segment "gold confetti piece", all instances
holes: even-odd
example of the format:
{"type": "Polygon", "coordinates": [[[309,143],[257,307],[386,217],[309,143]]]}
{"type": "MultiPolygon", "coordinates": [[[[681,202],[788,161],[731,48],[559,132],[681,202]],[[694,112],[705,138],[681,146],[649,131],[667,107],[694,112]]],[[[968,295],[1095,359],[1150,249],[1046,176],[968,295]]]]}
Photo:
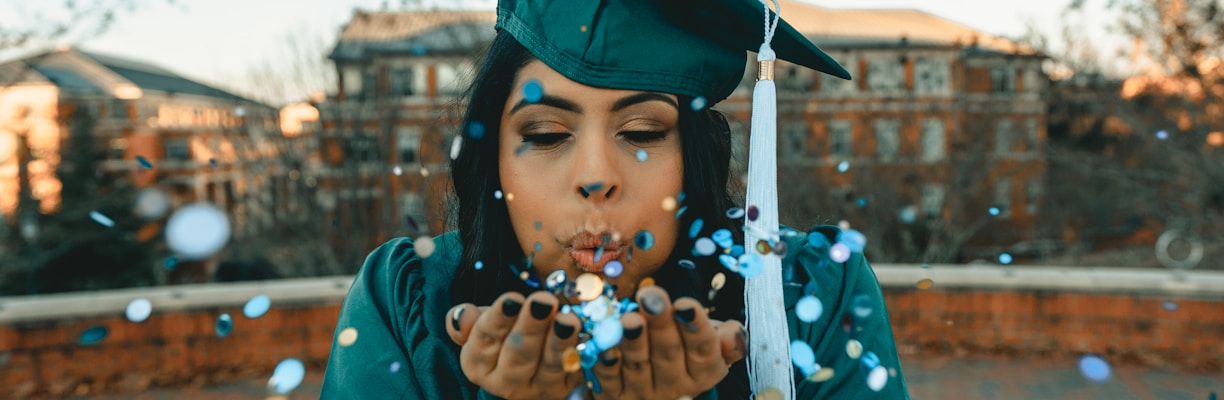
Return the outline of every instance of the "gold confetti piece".
{"type": "Polygon", "coordinates": [[[678,204],[674,197],[665,197],[662,201],[662,210],[670,212],[675,210],[678,204]]]}
{"type": "Polygon", "coordinates": [[[642,279],[639,283],[638,287],[639,289],[652,286],[655,286],[655,280],[651,277],[647,277],[642,279]]]}
{"type": "Polygon", "coordinates": [[[859,341],[851,339],[847,342],[846,347],[846,351],[848,356],[853,359],[858,359],[862,355],[863,349],[862,345],[859,341]]]}
{"type": "Polygon", "coordinates": [[[921,290],[926,290],[931,288],[934,284],[933,279],[925,278],[918,281],[915,286],[921,290]]]}
{"type": "Polygon", "coordinates": [[[716,290],[719,290],[723,288],[726,282],[726,277],[723,272],[718,272],[713,278],[711,283],[711,287],[716,290]]]}
{"type": "Polygon", "coordinates": [[[808,376],[806,379],[811,382],[823,382],[828,380],[832,378],[835,374],[834,369],[829,367],[825,367],[818,370],[814,373],[808,376]]]}
{"type": "Polygon", "coordinates": [[[759,240],[756,245],[756,249],[758,253],[763,254],[770,254],[772,250],[771,246],[769,244],[766,240],[759,240]]]}
{"type": "Polygon", "coordinates": [[[577,297],[582,301],[591,301],[596,299],[602,294],[604,286],[604,282],[599,276],[589,273],[585,273],[575,278],[576,292],[577,297]]]}
{"type": "Polygon", "coordinates": [[[773,388],[768,388],[757,394],[754,398],[756,400],[781,400],[785,398],[782,393],[779,389],[773,388]]]}
{"type": "Polygon", "coordinates": [[[343,347],[348,347],[355,343],[357,339],[358,335],[358,331],[354,327],[349,327],[344,329],[339,333],[338,338],[338,344],[343,347]]]}

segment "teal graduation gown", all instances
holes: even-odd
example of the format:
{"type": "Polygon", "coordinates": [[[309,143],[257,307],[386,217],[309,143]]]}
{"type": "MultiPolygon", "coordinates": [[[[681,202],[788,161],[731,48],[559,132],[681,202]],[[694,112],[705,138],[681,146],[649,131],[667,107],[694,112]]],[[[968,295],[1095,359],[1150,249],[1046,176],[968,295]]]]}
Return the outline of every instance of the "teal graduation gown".
{"type": "MultiPolygon", "coordinates": [[[[450,307],[449,288],[461,252],[457,233],[451,232],[434,238],[435,252],[425,259],[414,254],[412,238],[396,238],[375,249],[367,258],[346,296],[335,332],[351,327],[358,331],[358,339],[348,347],[333,343],[320,396],[324,399],[494,399],[466,379],[459,365],[460,348],[451,341],[444,326],[450,307]]],[[[817,363],[834,371],[832,377],[822,382],[809,382],[795,369],[796,399],[909,399],[908,392],[878,281],[868,263],[859,252],[840,265],[828,259],[828,247],[813,247],[806,238],[810,234],[824,235],[829,243],[835,243],[838,227],[823,226],[785,238],[790,249],[782,264],[795,266],[791,283],[783,287],[791,340],[804,340],[814,350],[817,363]],[[869,352],[878,358],[878,364],[889,370],[888,382],[877,392],[866,385],[870,356],[851,358],[846,345],[851,339],[860,342],[864,356],[869,352]],[[819,320],[804,323],[796,317],[794,305],[812,286],[804,283],[814,281],[814,294],[824,306],[819,320]]],[[[730,374],[725,381],[699,399],[749,398],[742,393],[747,384],[742,375],[730,374]]]]}

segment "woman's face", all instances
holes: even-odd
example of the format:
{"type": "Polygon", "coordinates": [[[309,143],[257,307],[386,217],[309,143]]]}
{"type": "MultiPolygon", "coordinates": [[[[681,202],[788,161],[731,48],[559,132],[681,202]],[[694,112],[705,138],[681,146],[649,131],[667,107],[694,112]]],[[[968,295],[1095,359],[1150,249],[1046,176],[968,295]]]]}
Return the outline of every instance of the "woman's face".
{"type": "Polygon", "coordinates": [[[574,82],[536,60],[521,69],[501,116],[499,151],[501,188],[520,247],[532,260],[532,265],[541,280],[560,268],[572,279],[585,272],[595,273],[618,286],[618,296],[625,296],[664,263],[676,243],[677,225],[673,210],[664,209],[664,200],[681,193],[683,179],[678,100],[673,94],[596,88],[574,82]],[[604,265],[615,259],[624,264],[623,274],[612,279],[604,275],[604,265]],[[654,239],[649,249],[635,248],[635,236],[641,233],[654,239]]]}

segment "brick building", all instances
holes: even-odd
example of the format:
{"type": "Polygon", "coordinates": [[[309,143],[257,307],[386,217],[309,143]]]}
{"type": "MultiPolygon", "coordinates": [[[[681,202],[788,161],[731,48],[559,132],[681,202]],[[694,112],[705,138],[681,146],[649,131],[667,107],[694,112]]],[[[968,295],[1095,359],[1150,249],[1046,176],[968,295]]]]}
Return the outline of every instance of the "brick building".
{"type": "MultiPolygon", "coordinates": [[[[919,255],[884,249],[884,258],[916,257],[946,260],[975,256],[958,252],[963,246],[978,247],[985,254],[1034,237],[1046,163],[1042,151],[1046,110],[1040,95],[1047,80],[1040,68],[1042,58],[1030,50],[933,15],[911,10],[833,10],[787,0],[782,5],[787,20],[847,67],[856,79],[845,82],[779,61],[779,169],[783,222],[799,226],[848,220],[881,243],[903,242],[903,238],[889,237],[897,228],[920,227],[910,240],[920,253],[934,241],[957,250],[926,251],[919,255]]],[[[335,96],[320,105],[325,169],[329,177],[323,184],[337,226],[366,227],[376,223],[382,230],[368,240],[367,249],[394,232],[403,233],[403,216],[426,219],[435,233],[444,226],[445,157],[456,128],[452,100],[465,86],[475,55],[492,36],[493,12],[356,12],[330,55],[336,66],[339,85],[335,96]]],[[[750,73],[731,97],[713,107],[729,115],[735,136],[738,177],[743,175],[752,83],[750,73]]]]}
{"type": "Polygon", "coordinates": [[[183,77],[151,64],[67,48],[0,64],[0,156],[0,210],[9,224],[18,223],[19,194],[27,180],[31,199],[37,211],[48,215],[60,209],[60,183],[55,174],[74,117],[86,112],[94,121],[93,137],[97,148],[105,152],[105,161],[95,167],[98,174],[126,175],[137,188],[156,187],[169,194],[173,206],[199,201],[209,202],[228,212],[235,239],[246,238],[275,223],[272,216],[290,212],[297,204],[289,194],[297,183],[297,167],[283,162],[286,150],[277,121],[276,109],[183,77]],[[28,172],[28,179],[19,178],[23,170],[28,172]]]}

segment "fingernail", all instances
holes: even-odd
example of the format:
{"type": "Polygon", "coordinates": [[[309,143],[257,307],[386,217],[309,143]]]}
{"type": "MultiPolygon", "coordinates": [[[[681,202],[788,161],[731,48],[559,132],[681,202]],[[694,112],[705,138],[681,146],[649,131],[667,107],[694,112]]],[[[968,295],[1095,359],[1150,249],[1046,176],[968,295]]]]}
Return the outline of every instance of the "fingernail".
{"type": "Polygon", "coordinates": [[[506,299],[503,301],[502,310],[503,314],[507,317],[513,317],[517,315],[521,309],[522,304],[521,303],[511,299],[506,299]]]}
{"type": "Polygon", "coordinates": [[[601,357],[600,362],[604,365],[609,367],[614,365],[619,361],[619,357],[612,356],[612,357],[607,358],[601,357]]]}
{"type": "Polygon", "coordinates": [[[688,309],[677,309],[673,315],[673,318],[691,332],[695,333],[699,332],[696,326],[692,324],[693,319],[695,319],[695,309],[690,308],[688,309]]]}
{"type": "Polygon", "coordinates": [[[451,323],[453,328],[456,332],[461,332],[460,323],[460,317],[465,308],[462,307],[458,307],[453,314],[451,323]]]}
{"type": "Polygon", "coordinates": [[[574,332],[574,327],[562,323],[558,321],[554,321],[554,332],[557,337],[563,340],[571,336],[574,332]]]}
{"type": "Polygon", "coordinates": [[[650,315],[661,315],[665,310],[667,305],[661,296],[653,293],[647,293],[641,297],[641,305],[650,315]]]}
{"type": "Polygon", "coordinates": [[[633,340],[638,338],[643,332],[643,326],[638,326],[640,327],[625,329],[624,332],[624,337],[633,340]]]}
{"type": "Polygon", "coordinates": [[[530,310],[532,317],[538,320],[542,320],[548,317],[552,310],[552,306],[549,304],[541,303],[534,301],[530,301],[530,310]]]}

